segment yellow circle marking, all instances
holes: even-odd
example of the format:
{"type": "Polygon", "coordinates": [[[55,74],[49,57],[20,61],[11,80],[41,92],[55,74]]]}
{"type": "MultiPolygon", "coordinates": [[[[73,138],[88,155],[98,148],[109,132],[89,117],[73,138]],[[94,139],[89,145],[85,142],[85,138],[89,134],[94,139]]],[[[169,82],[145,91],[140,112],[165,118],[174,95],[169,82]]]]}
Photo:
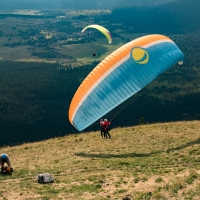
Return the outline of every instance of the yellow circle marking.
{"type": "Polygon", "coordinates": [[[146,64],[149,60],[149,56],[148,52],[143,49],[142,49],[138,47],[136,48],[134,48],[132,52],[132,56],[135,62],[139,64],[146,64]]]}

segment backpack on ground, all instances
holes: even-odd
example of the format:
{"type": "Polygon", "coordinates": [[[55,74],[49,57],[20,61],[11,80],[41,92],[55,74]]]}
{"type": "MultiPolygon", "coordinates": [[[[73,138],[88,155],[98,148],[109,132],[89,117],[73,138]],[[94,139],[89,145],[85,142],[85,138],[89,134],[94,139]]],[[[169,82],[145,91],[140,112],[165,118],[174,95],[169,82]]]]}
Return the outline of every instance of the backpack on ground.
{"type": "Polygon", "coordinates": [[[43,174],[39,174],[37,177],[37,182],[40,183],[52,183],[54,180],[53,176],[51,174],[47,173],[41,173],[43,174]]]}
{"type": "Polygon", "coordinates": [[[12,171],[13,172],[12,168],[11,168],[7,166],[6,167],[2,167],[1,170],[1,174],[10,175],[12,175],[12,171]]]}

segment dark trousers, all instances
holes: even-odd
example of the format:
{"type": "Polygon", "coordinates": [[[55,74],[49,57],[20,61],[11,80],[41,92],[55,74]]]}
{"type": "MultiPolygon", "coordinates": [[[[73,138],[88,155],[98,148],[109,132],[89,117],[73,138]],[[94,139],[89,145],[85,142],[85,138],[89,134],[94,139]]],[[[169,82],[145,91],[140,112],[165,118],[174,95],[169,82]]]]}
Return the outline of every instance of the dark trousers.
{"type": "Polygon", "coordinates": [[[101,128],[101,137],[105,137],[105,132],[104,128],[101,128]]]}
{"type": "Polygon", "coordinates": [[[109,133],[109,129],[107,127],[104,132],[104,138],[111,138],[111,135],[109,133]]]}

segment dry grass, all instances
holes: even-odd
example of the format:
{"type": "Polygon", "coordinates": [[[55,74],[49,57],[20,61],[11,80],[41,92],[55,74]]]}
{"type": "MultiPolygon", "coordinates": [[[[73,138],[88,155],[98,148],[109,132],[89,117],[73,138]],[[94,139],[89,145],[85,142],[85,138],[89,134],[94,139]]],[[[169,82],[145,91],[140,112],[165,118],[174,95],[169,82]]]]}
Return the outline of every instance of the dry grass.
{"type": "Polygon", "coordinates": [[[157,124],[153,124],[140,126],[114,129],[111,131],[112,139],[100,139],[100,132],[92,132],[75,135],[71,135],[39,142],[24,144],[19,146],[9,147],[1,147],[0,152],[8,153],[12,159],[13,165],[15,171],[12,176],[0,176],[0,199],[73,199],[93,199],[97,200],[108,199],[122,199],[126,197],[132,199],[199,199],[200,193],[200,169],[199,165],[200,159],[199,155],[200,133],[200,121],[184,122],[180,122],[157,124]],[[37,175],[43,172],[47,172],[52,173],[55,179],[55,183],[42,185],[36,182],[37,175]]]}

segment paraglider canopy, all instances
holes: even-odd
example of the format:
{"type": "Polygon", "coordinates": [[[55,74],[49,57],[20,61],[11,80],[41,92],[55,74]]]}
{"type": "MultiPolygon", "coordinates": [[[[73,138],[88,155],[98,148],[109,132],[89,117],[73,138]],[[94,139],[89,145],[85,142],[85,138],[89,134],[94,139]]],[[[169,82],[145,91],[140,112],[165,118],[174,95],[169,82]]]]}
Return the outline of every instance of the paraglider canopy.
{"type": "Polygon", "coordinates": [[[94,24],[92,25],[87,26],[82,30],[82,34],[86,29],[91,28],[92,28],[96,29],[106,36],[107,40],[108,40],[109,44],[112,43],[112,38],[111,34],[107,29],[102,26],[94,24]]]}
{"type": "Polygon", "coordinates": [[[177,63],[180,65],[183,65],[183,61],[181,61],[177,63]]]}
{"type": "Polygon", "coordinates": [[[57,16],[57,21],[61,20],[59,19],[67,18],[67,16],[59,16],[58,18],[57,16]]]}
{"type": "Polygon", "coordinates": [[[116,107],[135,94],[149,84],[161,74],[177,63],[183,61],[184,55],[177,45],[168,37],[161,35],[148,35],[136,39],[124,45],[112,53],[108,56],[92,70],[92,71],[85,79],[79,87],[72,100],[69,110],[69,120],[76,129],[80,131],[84,129],[116,107]]]}

